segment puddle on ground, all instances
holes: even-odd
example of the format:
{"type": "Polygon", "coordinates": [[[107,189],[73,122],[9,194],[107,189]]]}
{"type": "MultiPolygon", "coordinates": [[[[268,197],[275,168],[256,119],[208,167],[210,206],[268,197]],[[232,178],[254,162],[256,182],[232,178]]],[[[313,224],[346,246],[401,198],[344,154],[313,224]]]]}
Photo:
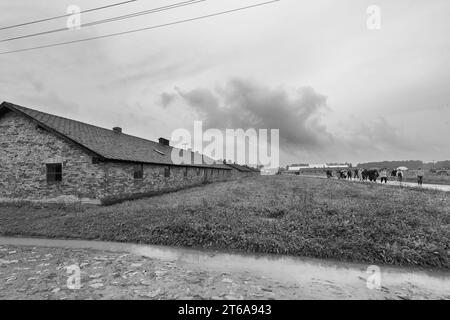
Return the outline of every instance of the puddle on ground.
{"type": "MultiPolygon", "coordinates": [[[[369,264],[337,262],[337,261],[276,255],[265,255],[226,253],[213,251],[121,243],[96,241],[40,239],[32,238],[0,238],[0,245],[11,245],[66,248],[71,249],[89,249],[114,252],[124,252],[165,261],[170,261],[184,264],[195,265],[201,268],[217,270],[224,272],[248,272],[279,281],[295,284],[301,284],[315,282],[331,283],[335,285],[351,288],[366,288],[365,282],[369,275],[368,270],[369,264]]],[[[383,287],[401,287],[406,286],[415,287],[444,296],[450,296],[450,272],[445,270],[426,270],[417,268],[384,266],[379,266],[381,271],[381,282],[383,287]]]]}

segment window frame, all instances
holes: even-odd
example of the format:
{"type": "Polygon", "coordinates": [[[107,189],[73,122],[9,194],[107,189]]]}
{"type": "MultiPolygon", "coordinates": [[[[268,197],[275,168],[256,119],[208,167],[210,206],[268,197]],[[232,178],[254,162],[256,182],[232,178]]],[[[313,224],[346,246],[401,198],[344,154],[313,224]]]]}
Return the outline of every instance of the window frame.
{"type": "Polygon", "coordinates": [[[170,166],[165,166],[164,169],[164,177],[166,178],[170,178],[171,174],[171,170],[170,166]]]}
{"type": "Polygon", "coordinates": [[[92,164],[99,164],[101,161],[100,157],[93,156],[92,159],[92,164]]]}
{"type": "Polygon", "coordinates": [[[144,178],[144,168],[143,164],[134,164],[133,167],[133,176],[134,180],[143,180],[144,178]]]}
{"type": "Polygon", "coordinates": [[[63,174],[63,164],[61,163],[46,163],[46,178],[47,184],[58,184],[62,182],[63,174]]]}

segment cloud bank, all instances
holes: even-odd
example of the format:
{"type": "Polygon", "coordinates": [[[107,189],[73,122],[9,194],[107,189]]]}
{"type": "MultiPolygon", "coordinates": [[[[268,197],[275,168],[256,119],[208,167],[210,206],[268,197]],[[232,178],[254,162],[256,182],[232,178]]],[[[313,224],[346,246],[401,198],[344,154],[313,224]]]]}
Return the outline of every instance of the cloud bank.
{"type": "Polygon", "coordinates": [[[176,97],[180,99],[195,111],[203,122],[205,128],[230,129],[236,129],[241,128],[245,130],[250,128],[261,129],[280,129],[280,146],[285,149],[310,150],[318,150],[333,140],[331,135],[321,121],[324,112],[328,112],[327,98],[310,87],[302,87],[292,90],[280,87],[274,89],[252,80],[240,79],[233,79],[224,85],[215,89],[199,88],[188,91],[176,88],[176,94],[163,93],[160,98],[165,106],[174,101],[176,97]]]}
{"type": "Polygon", "coordinates": [[[300,87],[293,89],[282,87],[273,88],[253,80],[235,78],[214,89],[201,87],[190,90],[186,90],[176,87],[174,92],[165,92],[160,95],[161,104],[165,109],[178,102],[187,107],[196,114],[198,120],[202,120],[204,128],[231,129],[280,129],[280,148],[287,157],[293,161],[320,161],[324,162],[343,161],[353,161],[357,158],[366,159],[390,158],[392,154],[400,152],[408,157],[414,157],[416,146],[397,126],[393,125],[383,116],[363,118],[352,116],[345,121],[340,123],[338,132],[334,131],[325,124],[328,117],[332,111],[327,104],[327,97],[310,87],[300,87]]]}

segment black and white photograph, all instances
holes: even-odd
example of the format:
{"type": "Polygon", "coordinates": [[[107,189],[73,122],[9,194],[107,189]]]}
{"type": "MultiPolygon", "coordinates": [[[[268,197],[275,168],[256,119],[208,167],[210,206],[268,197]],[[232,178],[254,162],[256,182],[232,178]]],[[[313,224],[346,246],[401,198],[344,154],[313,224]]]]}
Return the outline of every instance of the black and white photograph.
{"type": "Polygon", "coordinates": [[[277,302],[324,300],[450,300],[450,1],[444,0],[48,0],[0,0],[0,300],[74,300],[143,301],[157,305],[166,302],[166,314],[191,319],[251,317],[269,319],[283,309],[277,302]]]}

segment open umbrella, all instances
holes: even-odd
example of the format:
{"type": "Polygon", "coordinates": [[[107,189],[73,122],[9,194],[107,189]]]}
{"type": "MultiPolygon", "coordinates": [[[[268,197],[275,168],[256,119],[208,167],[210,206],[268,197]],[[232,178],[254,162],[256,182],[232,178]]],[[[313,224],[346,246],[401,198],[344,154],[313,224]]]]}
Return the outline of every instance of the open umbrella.
{"type": "Polygon", "coordinates": [[[399,167],[398,166],[397,170],[405,171],[409,169],[408,168],[403,166],[399,167]]]}

